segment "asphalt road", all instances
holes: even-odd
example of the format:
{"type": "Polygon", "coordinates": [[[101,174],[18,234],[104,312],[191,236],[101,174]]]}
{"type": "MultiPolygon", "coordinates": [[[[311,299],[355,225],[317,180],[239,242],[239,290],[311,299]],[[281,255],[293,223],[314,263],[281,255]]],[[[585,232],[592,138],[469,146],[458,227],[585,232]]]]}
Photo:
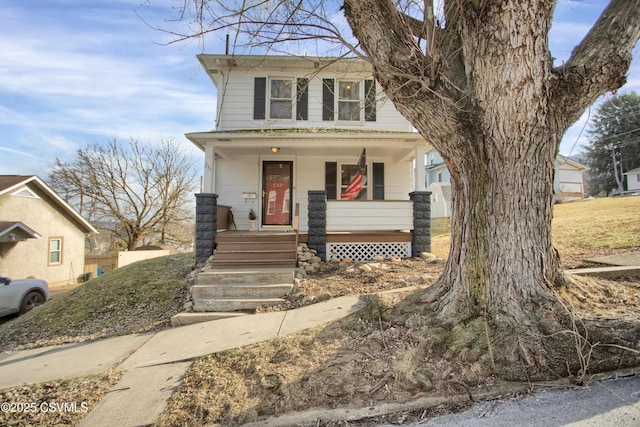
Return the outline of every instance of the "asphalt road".
{"type": "Polygon", "coordinates": [[[634,375],[620,378],[596,381],[585,387],[572,389],[542,390],[524,398],[481,402],[464,412],[443,416],[419,423],[420,426],[490,427],[510,427],[514,426],[533,427],[577,426],[584,427],[640,427],[640,375],[634,375]]]}

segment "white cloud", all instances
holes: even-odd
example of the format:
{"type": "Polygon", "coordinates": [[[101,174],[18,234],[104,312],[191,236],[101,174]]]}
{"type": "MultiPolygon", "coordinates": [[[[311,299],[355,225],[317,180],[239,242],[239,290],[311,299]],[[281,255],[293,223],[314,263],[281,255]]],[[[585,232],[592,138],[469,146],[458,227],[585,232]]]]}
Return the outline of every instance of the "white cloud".
{"type": "MultiPolygon", "coordinates": [[[[195,56],[199,49],[191,42],[162,47],[156,42],[167,42],[167,35],[150,29],[132,11],[141,4],[136,1],[29,0],[9,0],[0,7],[0,14],[5,18],[0,29],[0,132],[4,137],[3,160],[10,154],[6,145],[10,144],[12,157],[17,163],[31,151],[43,153],[45,157],[34,155],[32,161],[73,154],[76,149],[91,143],[100,143],[115,139],[138,139],[151,141],[171,138],[181,140],[186,132],[205,130],[213,127],[215,114],[215,94],[212,83],[201,70],[195,56]]],[[[140,12],[148,19],[163,22],[169,15],[169,2],[155,1],[140,12]]],[[[32,170],[33,163],[24,161],[25,169],[32,170]]]]}

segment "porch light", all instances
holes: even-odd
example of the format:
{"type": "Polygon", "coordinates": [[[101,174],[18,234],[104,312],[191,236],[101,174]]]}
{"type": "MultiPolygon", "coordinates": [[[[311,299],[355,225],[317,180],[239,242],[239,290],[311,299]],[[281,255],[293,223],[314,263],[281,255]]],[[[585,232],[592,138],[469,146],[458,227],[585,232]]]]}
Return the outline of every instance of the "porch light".
{"type": "Polygon", "coordinates": [[[280,148],[278,147],[271,147],[271,152],[276,153],[278,153],[280,150],[280,148]]]}

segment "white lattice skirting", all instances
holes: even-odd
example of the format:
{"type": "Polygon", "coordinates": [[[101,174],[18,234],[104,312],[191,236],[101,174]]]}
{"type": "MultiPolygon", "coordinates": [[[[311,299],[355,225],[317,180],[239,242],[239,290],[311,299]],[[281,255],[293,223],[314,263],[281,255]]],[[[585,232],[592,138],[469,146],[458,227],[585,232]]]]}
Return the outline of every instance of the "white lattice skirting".
{"type": "Polygon", "coordinates": [[[357,261],[367,261],[373,259],[375,255],[380,255],[387,259],[393,256],[398,256],[404,258],[411,257],[411,242],[392,242],[380,243],[358,242],[350,243],[327,243],[326,248],[327,262],[334,256],[340,261],[346,257],[352,260],[357,261]]]}

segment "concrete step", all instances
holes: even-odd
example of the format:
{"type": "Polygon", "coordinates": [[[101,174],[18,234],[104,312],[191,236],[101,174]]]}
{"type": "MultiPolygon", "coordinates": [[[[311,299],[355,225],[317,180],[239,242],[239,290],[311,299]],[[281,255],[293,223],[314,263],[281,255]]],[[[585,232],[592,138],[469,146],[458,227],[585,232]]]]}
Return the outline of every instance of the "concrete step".
{"type": "Polygon", "coordinates": [[[196,284],[200,285],[213,284],[242,284],[247,283],[265,285],[287,283],[293,283],[295,276],[294,268],[271,268],[267,269],[243,268],[238,269],[220,270],[213,270],[202,272],[198,275],[196,284]]]}
{"type": "Polygon", "coordinates": [[[179,313],[171,317],[171,326],[176,327],[218,320],[226,318],[247,316],[247,313],[237,312],[191,312],[187,313],[179,313]]]}
{"type": "Polygon", "coordinates": [[[224,312],[244,310],[253,310],[260,306],[271,306],[280,304],[285,302],[285,300],[281,298],[213,298],[209,299],[200,299],[194,300],[193,311],[207,311],[224,312]]]}
{"type": "Polygon", "coordinates": [[[293,282],[288,283],[268,284],[238,283],[231,284],[225,283],[202,285],[195,284],[191,289],[191,293],[194,300],[199,299],[222,298],[280,298],[285,296],[293,290],[293,282]]]}
{"type": "Polygon", "coordinates": [[[566,273],[585,276],[591,276],[614,279],[612,278],[631,277],[640,277],[640,266],[615,266],[613,267],[605,267],[587,268],[570,270],[566,270],[566,273]]]}

